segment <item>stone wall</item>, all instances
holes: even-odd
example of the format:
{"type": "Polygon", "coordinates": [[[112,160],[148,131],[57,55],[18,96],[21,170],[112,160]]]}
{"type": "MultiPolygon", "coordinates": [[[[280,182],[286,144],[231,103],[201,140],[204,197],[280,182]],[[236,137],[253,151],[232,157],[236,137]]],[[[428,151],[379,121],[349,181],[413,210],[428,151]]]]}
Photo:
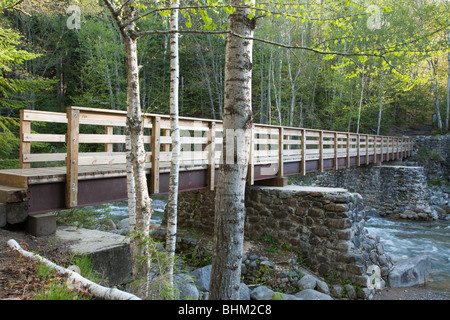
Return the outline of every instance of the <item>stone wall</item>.
{"type": "Polygon", "coordinates": [[[316,185],[327,187],[343,187],[362,196],[367,210],[375,211],[382,216],[391,216],[397,218],[404,218],[420,220],[430,220],[437,219],[438,216],[431,206],[428,200],[427,180],[423,167],[411,166],[395,166],[391,165],[375,166],[364,166],[325,172],[317,177],[316,185]]]}
{"type": "Polygon", "coordinates": [[[433,181],[441,179],[448,179],[448,174],[450,171],[450,135],[438,136],[418,136],[414,137],[414,145],[413,160],[417,161],[420,166],[423,166],[427,179],[433,181]]]}
{"type": "MultiPolygon", "coordinates": [[[[347,279],[361,286],[366,286],[368,277],[366,272],[369,265],[378,265],[382,272],[382,276],[386,277],[392,264],[389,256],[384,253],[384,249],[378,238],[369,234],[364,227],[365,223],[361,196],[343,189],[290,186],[284,187],[261,187],[251,186],[246,189],[246,213],[245,236],[248,240],[260,238],[267,234],[280,242],[289,243],[295,251],[299,252],[307,266],[321,275],[326,276],[332,273],[343,279],[347,279]]],[[[179,193],[178,223],[180,227],[189,227],[202,231],[212,231],[214,218],[214,192],[204,190],[179,193]]]]}

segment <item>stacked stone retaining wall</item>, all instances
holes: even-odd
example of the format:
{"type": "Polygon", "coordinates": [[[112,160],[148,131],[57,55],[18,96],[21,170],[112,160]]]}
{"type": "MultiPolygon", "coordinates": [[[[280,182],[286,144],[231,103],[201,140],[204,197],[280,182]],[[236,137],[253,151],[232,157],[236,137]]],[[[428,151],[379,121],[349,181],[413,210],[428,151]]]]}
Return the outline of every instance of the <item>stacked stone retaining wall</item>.
{"type": "MultiPolygon", "coordinates": [[[[249,186],[246,190],[246,211],[245,236],[248,240],[261,238],[268,234],[281,243],[289,243],[302,257],[308,267],[323,276],[334,274],[342,279],[346,279],[361,286],[367,286],[367,268],[372,265],[378,265],[382,272],[382,278],[386,277],[392,265],[390,257],[384,253],[384,249],[377,236],[370,235],[364,227],[365,223],[362,199],[360,195],[338,188],[322,188],[291,186],[285,187],[263,187],[249,186]]],[[[180,227],[190,227],[201,231],[212,232],[214,221],[214,192],[203,190],[179,193],[178,223],[180,227]]]]}
{"type": "Polygon", "coordinates": [[[391,216],[395,218],[404,218],[420,220],[433,220],[438,218],[437,214],[430,205],[428,197],[427,182],[426,175],[423,167],[411,166],[395,166],[391,165],[387,166],[364,166],[325,172],[317,177],[316,185],[327,187],[343,187],[352,192],[356,192],[363,197],[366,210],[370,210],[378,212],[382,216],[391,216]]]}

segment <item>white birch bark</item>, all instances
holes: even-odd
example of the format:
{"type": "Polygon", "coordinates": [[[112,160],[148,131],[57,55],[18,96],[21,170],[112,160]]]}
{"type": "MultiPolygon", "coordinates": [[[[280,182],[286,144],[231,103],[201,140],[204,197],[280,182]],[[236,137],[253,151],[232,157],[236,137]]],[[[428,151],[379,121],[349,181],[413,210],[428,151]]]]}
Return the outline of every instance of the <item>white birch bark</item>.
{"type": "Polygon", "coordinates": [[[380,98],[379,107],[378,120],[377,131],[377,135],[381,134],[380,133],[381,121],[382,114],[382,110],[383,102],[382,104],[383,98],[383,88],[385,72],[383,69],[382,74],[382,75],[380,87],[380,98]]]}
{"type": "Polygon", "coordinates": [[[362,73],[361,88],[361,92],[359,106],[358,112],[357,127],[356,133],[359,133],[360,121],[362,105],[364,89],[365,77],[365,66],[363,63],[362,73]]]}
{"type": "MultiPolygon", "coordinates": [[[[167,207],[167,224],[166,249],[171,260],[168,272],[169,281],[173,286],[174,255],[175,256],[177,228],[177,206],[178,190],[180,151],[180,134],[178,120],[178,103],[179,81],[179,65],[178,42],[179,38],[178,33],[171,33],[170,40],[170,49],[171,53],[170,60],[170,107],[171,125],[172,147],[172,159],[170,175],[168,200],[167,207]]],[[[178,31],[178,9],[171,10],[170,25],[170,31],[178,31]]],[[[172,8],[179,8],[179,0],[173,0],[172,8]]]]}
{"type": "MultiPolygon", "coordinates": [[[[136,17],[136,7],[130,5],[129,1],[123,7],[121,18],[118,14],[113,4],[108,0],[104,0],[106,5],[113,15],[119,27],[125,45],[127,80],[127,119],[126,123],[130,149],[127,153],[127,164],[131,165],[129,176],[132,168],[132,177],[127,176],[128,188],[133,179],[134,189],[134,196],[129,189],[127,194],[134,203],[134,212],[130,211],[130,239],[131,263],[132,277],[136,281],[132,289],[135,294],[139,296],[144,297],[148,296],[149,284],[148,279],[150,271],[150,263],[148,246],[145,243],[145,239],[148,235],[152,211],[151,204],[151,198],[149,197],[145,166],[145,159],[146,153],[144,147],[143,130],[144,128],[140,103],[139,70],[137,54],[137,39],[133,35],[135,27],[134,23],[128,24],[126,23],[136,17]]],[[[129,204],[129,209],[133,210],[133,206],[129,204]]]]}
{"type": "Polygon", "coordinates": [[[25,250],[13,239],[10,239],[7,243],[9,247],[18,252],[25,257],[36,260],[55,270],[60,274],[68,276],[67,281],[68,286],[74,289],[83,290],[87,289],[92,294],[96,297],[107,300],[141,300],[140,298],[132,294],[113,288],[108,288],[97,284],[83,277],[78,273],[69,269],[62,267],[39,255],[25,250]]]}
{"type": "MultiPolygon", "coordinates": [[[[220,165],[215,204],[214,237],[210,295],[211,300],[234,300],[240,298],[238,293],[240,281],[244,234],[245,209],[244,200],[249,155],[250,135],[253,122],[251,102],[252,50],[253,41],[227,33],[225,52],[225,84],[224,97],[222,161],[220,165]],[[234,163],[226,163],[231,158],[234,163]],[[241,136],[237,140],[236,136],[241,136]]],[[[240,0],[231,0],[230,5],[236,8],[235,12],[228,17],[228,30],[246,37],[252,37],[255,26],[255,21],[248,18],[250,10],[246,5],[254,6],[254,1],[246,2],[243,6],[240,0]]]]}

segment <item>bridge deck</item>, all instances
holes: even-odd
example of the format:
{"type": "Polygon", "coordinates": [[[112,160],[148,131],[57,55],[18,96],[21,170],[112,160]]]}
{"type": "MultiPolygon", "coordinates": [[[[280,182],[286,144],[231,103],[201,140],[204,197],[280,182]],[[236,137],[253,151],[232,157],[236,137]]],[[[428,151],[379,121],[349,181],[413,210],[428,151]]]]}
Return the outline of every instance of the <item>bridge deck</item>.
{"type": "MultiPolygon", "coordinates": [[[[15,192],[21,187],[26,194],[29,214],[127,199],[125,152],[122,152],[125,142],[124,128],[126,121],[126,113],[121,111],[68,107],[66,113],[45,112],[29,110],[21,110],[20,169],[0,170],[0,200],[9,198],[2,193],[15,192]],[[34,145],[40,142],[59,143],[67,146],[67,153],[34,153],[34,145]],[[31,124],[58,123],[62,128],[59,133],[41,134],[31,130],[31,124]],[[101,152],[81,152],[81,144],[102,145],[101,152]],[[31,168],[31,163],[41,164],[45,167],[31,168]],[[92,132],[92,125],[98,134],[86,134],[82,132],[92,132]],[[86,126],[91,126],[90,131],[84,131],[86,126]]],[[[412,139],[408,137],[391,137],[255,124],[252,130],[248,183],[296,174],[337,169],[405,158],[412,153],[412,139]]],[[[222,140],[222,121],[181,117],[180,121],[182,152],[180,171],[180,191],[204,188],[214,189],[217,179],[222,140]]],[[[148,150],[146,168],[150,195],[168,193],[171,152],[170,117],[162,115],[144,114],[144,141],[148,150]]]]}

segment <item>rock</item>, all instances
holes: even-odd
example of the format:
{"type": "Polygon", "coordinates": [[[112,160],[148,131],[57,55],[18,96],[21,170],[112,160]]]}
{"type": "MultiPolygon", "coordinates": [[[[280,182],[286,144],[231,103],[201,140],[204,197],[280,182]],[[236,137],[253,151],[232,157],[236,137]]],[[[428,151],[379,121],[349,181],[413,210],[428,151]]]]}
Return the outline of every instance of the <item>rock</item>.
{"type": "Polygon", "coordinates": [[[350,284],[346,284],[345,286],[344,284],[344,288],[346,295],[346,297],[350,299],[355,299],[357,296],[355,288],[351,285],[350,284]]]}
{"type": "Polygon", "coordinates": [[[257,287],[251,291],[250,296],[252,300],[263,300],[264,297],[268,297],[268,294],[274,295],[274,291],[265,286],[259,286],[257,287]]]}
{"type": "Polygon", "coordinates": [[[312,289],[306,289],[299,292],[294,295],[295,296],[304,300],[333,300],[333,298],[332,297],[328,295],[312,289]]]}
{"type": "Polygon", "coordinates": [[[190,276],[186,274],[178,274],[174,275],[174,284],[176,289],[179,290],[179,298],[177,299],[184,300],[198,300],[199,298],[199,292],[191,276],[190,276]]]}
{"type": "Polygon", "coordinates": [[[269,299],[262,299],[265,300],[304,300],[301,298],[299,298],[294,295],[290,294],[283,293],[277,292],[275,292],[271,295],[267,294],[267,298],[269,299]]]}
{"type": "Polygon", "coordinates": [[[212,265],[209,265],[195,270],[190,273],[193,279],[195,284],[200,291],[209,291],[210,284],[211,270],[212,265]]]}
{"type": "Polygon", "coordinates": [[[317,278],[311,275],[304,275],[297,283],[297,284],[300,290],[309,289],[314,289],[316,286],[317,282],[317,278]]]}
{"type": "Polygon", "coordinates": [[[316,283],[316,287],[315,289],[320,292],[328,295],[330,294],[330,290],[328,286],[325,281],[324,281],[317,279],[316,283]]]}
{"type": "Polygon", "coordinates": [[[342,294],[343,288],[341,285],[333,285],[331,288],[331,295],[336,298],[342,298],[342,294]]]}
{"type": "Polygon", "coordinates": [[[251,298],[251,291],[247,285],[245,283],[241,282],[240,284],[239,291],[239,300],[250,300],[251,298]]]}
{"type": "Polygon", "coordinates": [[[391,287],[406,287],[425,283],[429,276],[431,268],[431,261],[429,255],[423,255],[418,257],[410,258],[399,261],[395,263],[392,271],[389,275],[389,282],[391,287]]]}

